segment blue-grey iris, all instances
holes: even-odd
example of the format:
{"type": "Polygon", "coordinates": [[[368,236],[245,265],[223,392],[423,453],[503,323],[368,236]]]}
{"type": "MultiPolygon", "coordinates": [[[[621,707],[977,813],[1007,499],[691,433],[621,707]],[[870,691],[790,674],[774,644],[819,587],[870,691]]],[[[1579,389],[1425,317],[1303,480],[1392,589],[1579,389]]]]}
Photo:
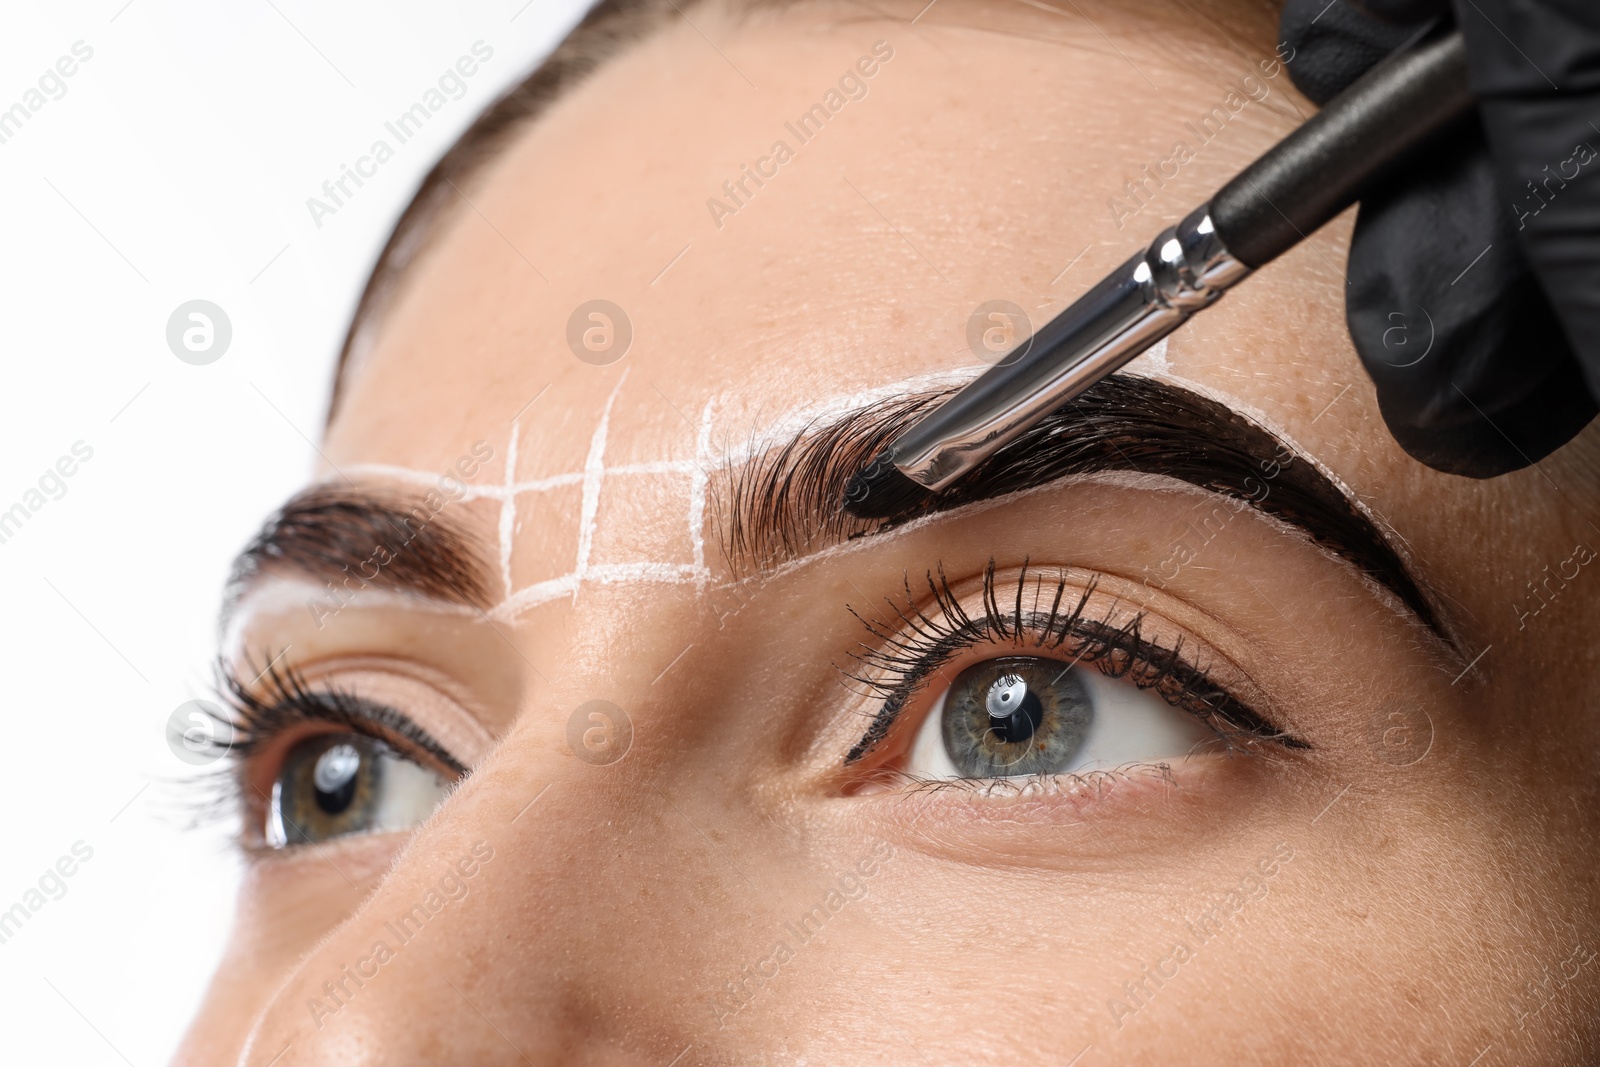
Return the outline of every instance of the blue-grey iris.
{"type": "Polygon", "coordinates": [[[1082,746],[1093,718],[1093,703],[1075,668],[1057,660],[1032,657],[1002,657],[977,664],[958,675],[946,697],[941,724],[946,753],[962,776],[982,778],[1058,773],[1082,746]]]}

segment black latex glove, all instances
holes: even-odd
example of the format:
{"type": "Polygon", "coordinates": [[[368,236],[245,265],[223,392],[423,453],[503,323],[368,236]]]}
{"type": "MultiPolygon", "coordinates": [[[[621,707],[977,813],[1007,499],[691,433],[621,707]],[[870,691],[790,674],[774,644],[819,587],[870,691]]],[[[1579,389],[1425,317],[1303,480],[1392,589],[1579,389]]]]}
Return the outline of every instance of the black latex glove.
{"type": "MultiPolygon", "coordinates": [[[[1453,14],[1465,37],[1479,121],[1465,123],[1361,203],[1348,262],[1347,318],[1356,348],[1377,389],[1382,414],[1397,442],[1413,457],[1439,470],[1483,479],[1527,466],[1563,445],[1596,415],[1600,373],[1600,0],[1456,0],[1453,14]]],[[[1287,68],[1298,89],[1322,104],[1410,36],[1415,25],[1452,10],[1446,0],[1285,0],[1281,37],[1294,52],[1287,68]]]]}

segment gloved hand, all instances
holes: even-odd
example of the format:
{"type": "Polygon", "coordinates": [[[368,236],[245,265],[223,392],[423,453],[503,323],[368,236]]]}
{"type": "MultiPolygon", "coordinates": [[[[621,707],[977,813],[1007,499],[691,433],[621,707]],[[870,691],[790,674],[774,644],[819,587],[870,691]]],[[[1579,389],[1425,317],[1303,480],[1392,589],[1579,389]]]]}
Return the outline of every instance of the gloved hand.
{"type": "MultiPolygon", "coordinates": [[[[1347,318],[1356,349],[1376,386],[1382,414],[1397,442],[1414,458],[1442,471],[1484,479],[1526,466],[1557,450],[1594,417],[1600,392],[1600,0],[1456,0],[1454,14],[1466,40],[1479,121],[1462,124],[1438,146],[1362,200],[1348,260],[1347,318]]],[[[1291,78],[1317,104],[1325,102],[1412,34],[1418,24],[1451,10],[1445,0],[1286,0],[1280,27],[1291,78]]]]}

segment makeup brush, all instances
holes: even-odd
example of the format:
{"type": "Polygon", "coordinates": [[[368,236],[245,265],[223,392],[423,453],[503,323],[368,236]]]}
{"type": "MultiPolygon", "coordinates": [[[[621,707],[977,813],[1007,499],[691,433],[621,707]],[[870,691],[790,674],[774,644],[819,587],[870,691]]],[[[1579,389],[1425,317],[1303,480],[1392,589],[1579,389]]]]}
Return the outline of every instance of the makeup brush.
{"type": "Polygon", "coordinates": [[[1460,31],[1437,26],[1425,29],[1330,101],[1328,105],[1226,184],[1209,200],[1104,279],[1000,361],[901,434],[848,483],[845,510],[861,518],[896,518],[913,512],[1010,441],[1169,334],[1224,293],[1351,205],[1397,162],[1471,109],[1465,50],[1460,31]]]}

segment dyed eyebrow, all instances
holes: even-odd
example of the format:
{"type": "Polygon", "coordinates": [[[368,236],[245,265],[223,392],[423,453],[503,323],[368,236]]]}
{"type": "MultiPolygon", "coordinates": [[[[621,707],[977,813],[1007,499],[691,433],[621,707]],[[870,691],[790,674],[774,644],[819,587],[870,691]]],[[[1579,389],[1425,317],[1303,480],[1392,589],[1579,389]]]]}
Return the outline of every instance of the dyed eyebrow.
{"type": "Polygon", "coordinates": [[[1137,472],[1171,477],[1238,501],[1289,524],[1390,591],[1433,632],[1452,644],[1433,605],[1397,550],[1349,496],[1280,438],[1212,399],[1171,384],[1143,377],[1112,375],[1005,447],[966,477],[917,508],[887,520],[860,520],[843,511],[842,502],[849,479],[905,428],[950,394],[951,390],[918,394],[861,409],[826,424],[815,424],[711,484],[724,557],[735,574],[761,573],[822,547],[891,529],[915,518],[1049,484],[1068,476],[1107,472],[1137,472]]]}
{"type": "Polygon", "coordinates": [[[315,486],[294,496],[270,516],[232,565],[222,614],[225,622],[244,594],[265,576],[291,574],[330,581],[340,590],[350,578],[360,587],[403,592],[483,610],[491,606],[487,566],[473,539],[446,515],[427,505],[424,496],[349,487],[315,486]]]}

